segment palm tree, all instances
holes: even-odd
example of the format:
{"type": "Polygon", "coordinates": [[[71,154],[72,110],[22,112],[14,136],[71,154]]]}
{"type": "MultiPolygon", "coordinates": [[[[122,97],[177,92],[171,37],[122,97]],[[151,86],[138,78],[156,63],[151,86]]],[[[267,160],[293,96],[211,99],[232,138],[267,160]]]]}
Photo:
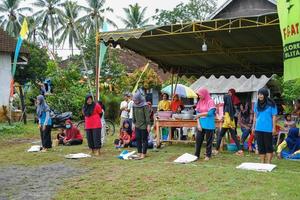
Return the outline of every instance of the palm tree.
{"type": "Polygon", "coordinates": [[[31,13],[32,9],[29,7],[20,7],[20,4],[21,0],[2,0],[2,2],[0,4],[0,17],[1,27],[3,27],[11,36],[16,37],[18,36],[20,31],[22,18],[24,17],[22,14],[22,12],[26,11],[30,11],[31,13]]]}
{"type": "Polygon", "coordinates": [[[48,42],[48,36],[39,25],[37,22],[36,18],[33,16],[31,16],[27,18],[29,32],[28,36],[28,40],[34,43],[38,43],[42,45],[42,46],[46,43],[48,42]]]}
{"type": "MultiPolygon", "coordinates": [[[[82,6],[82,8],[86,13],[86,15],[85,15],[79,19],[79,22],[82,23],[85,29],[86,33],[90,33],[91,34],[96,33],[96,30],[99,30],[99,27],[102,26],[104,19],[104,14],[107,10],[107,12],[112,12],[114,11],[110,8],[109,7],[105,8],[104,7],[106,0],[86,0],[86,2],[88,5],[88,7],[82,6]]],[[[107,23],[111,24],[113,26],[117,27],[115,23],[111,20],[106,18],[107,23]]]]}
{"type": "Polygon", "coordinates": [[[120,18],[127,28],[138,28],[146,26],[149,20],[149,18],[145,19],[145,14],[147,7],[146,7],[142,9],[137,3],[133,5],[129,5],[129,8],[123,8],[124,11],[126,16],[125,18],[120,17],[120,18]]]}
{"type": "Polygon", "coordinates": [[[41,24],[41,27],[47,35],[49,32],[49,26],[51,30],[51,34],[52,50],[54,55],[55,47],[55,43],[54,32],[58,25],[62,20],[62,12],[60,9],[61,4],[61,0],[35,0],[37,1],[33,4],[40,9],[35,14],[38,24],[41,24]]]}
{"type": "Polygon", "coordinates": [[[55,35],[56,36],[60,36],[58,40],[57,39],[57,43],[62,45],[63,47],[67,37],[69,41],[69,45],[72,51],[72,57],[73,55],[74,43],[77,47],[81,37],[76,35],[76,29],[81,29],[79,30],[83,31],[82,27],[78,20],[76,20],[78,17],[79,13],[82,8],[74,2],[66,1],[68,2],[63,3],[63,5],[65,9],[62,18],[61,27],[56,30],[55,35]]]}

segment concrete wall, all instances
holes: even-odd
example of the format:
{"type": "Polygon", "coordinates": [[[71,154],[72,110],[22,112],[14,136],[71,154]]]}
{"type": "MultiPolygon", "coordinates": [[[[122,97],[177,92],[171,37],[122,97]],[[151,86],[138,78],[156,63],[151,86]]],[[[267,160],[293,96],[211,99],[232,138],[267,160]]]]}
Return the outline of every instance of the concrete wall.
{"type": "MultiPolygon", "coordinates": [[[[11,58],[10,54],[8,54],[0,53],[0,110],[1,113],[2,112],[2,105],[9,106],[9,98],[10,90],[11,72],[11,58]]],[[[2,113],[1,114],[0,112],[0,117],[1,119],[2,113]]]]}

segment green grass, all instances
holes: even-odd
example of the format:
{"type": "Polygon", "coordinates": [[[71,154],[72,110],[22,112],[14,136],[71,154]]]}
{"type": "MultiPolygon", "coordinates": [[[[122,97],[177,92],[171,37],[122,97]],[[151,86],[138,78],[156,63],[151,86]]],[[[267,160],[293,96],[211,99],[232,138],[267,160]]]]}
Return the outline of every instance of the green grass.
{"type": "Polygon", "coordinates": [[[194,148],[190,145],[169,145],[157,152],[149,151],[149,157],[143,160],[137,161],[126,161],[115,158],[120,152],[114,149],[111,144],[114,138],[110,137],[108,142],[102,150],[102,156],[78,160],[68,160],[63,157],[69,153],[84,152],[88,151],[86,144],[80,146],[68,147],[56,147],[48,153],[27,153],[26,150],[32,145],[27,141],[38,139],[39,135],[36,127],[30,124],[22,128],[22,132],[16,131],[15,133],[5,134],[1,133],[0,150],[0,167],[13,165],[32,166],[37,166],[49,163],[62,163],[76,168],[83,169],[83,173],[70,179],[66,179],[64,186],[56,195],[53,199],[152,199],[176,199],[180,200],[201,199],[241,199],[245,200],[262,199],[269,199],[292,200],[300,199],[300,193],[299,189],[300,181],[300,172],[299,170],[300,162],[274,159],[273,163],[278,166],[273,172],[268,173],[238,170],[234,168],[242,162],[260,162],[256,155],[245,153],[245,157],[239,157],[227,152],[221,153],[208,162],[202,160],[189,164],[176,164],[172,163],[173,160],[184,153],[194,153],[194,148]],[[11,135],[11,139],[6,135],[11,135]]]}

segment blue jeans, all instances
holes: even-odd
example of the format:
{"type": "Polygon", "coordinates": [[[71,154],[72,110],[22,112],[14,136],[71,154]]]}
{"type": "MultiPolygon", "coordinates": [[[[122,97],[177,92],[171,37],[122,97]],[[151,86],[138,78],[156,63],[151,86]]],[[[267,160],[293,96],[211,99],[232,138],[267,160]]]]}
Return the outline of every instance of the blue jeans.
{"type": "Polygon", "coordinates": [[[241,127],[242,134],[241,141],[243,145],[245,141],[248,137],[251,131],[251,129],[249,129],[241,127]]]}

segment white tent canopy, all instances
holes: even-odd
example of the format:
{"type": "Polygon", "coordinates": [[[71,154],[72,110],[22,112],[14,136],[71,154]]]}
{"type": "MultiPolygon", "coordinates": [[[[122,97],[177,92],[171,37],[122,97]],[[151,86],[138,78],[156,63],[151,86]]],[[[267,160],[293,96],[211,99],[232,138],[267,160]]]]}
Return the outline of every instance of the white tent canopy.
{"type": "Polygon", "coordinates": [[[230,76],[228,79],[223,76],[218,77],[217,79],[213,74],[210,78],[206,78],[203,76],[193,83],[190,87],[192,89],[196,92],[199,88],[204,87],[208,89],[211,94],[222,94],[227,93],[229,89],[233,88],[239,93],[251,92],[255,92],[266,85],[272,78],[273,77],[267,77],[264,75],[258,78],[257,77],[253,75],[249,78],[244,77],[246,76],[240,76],[242,77],[238,78],[234,76],[230,76]]]}

